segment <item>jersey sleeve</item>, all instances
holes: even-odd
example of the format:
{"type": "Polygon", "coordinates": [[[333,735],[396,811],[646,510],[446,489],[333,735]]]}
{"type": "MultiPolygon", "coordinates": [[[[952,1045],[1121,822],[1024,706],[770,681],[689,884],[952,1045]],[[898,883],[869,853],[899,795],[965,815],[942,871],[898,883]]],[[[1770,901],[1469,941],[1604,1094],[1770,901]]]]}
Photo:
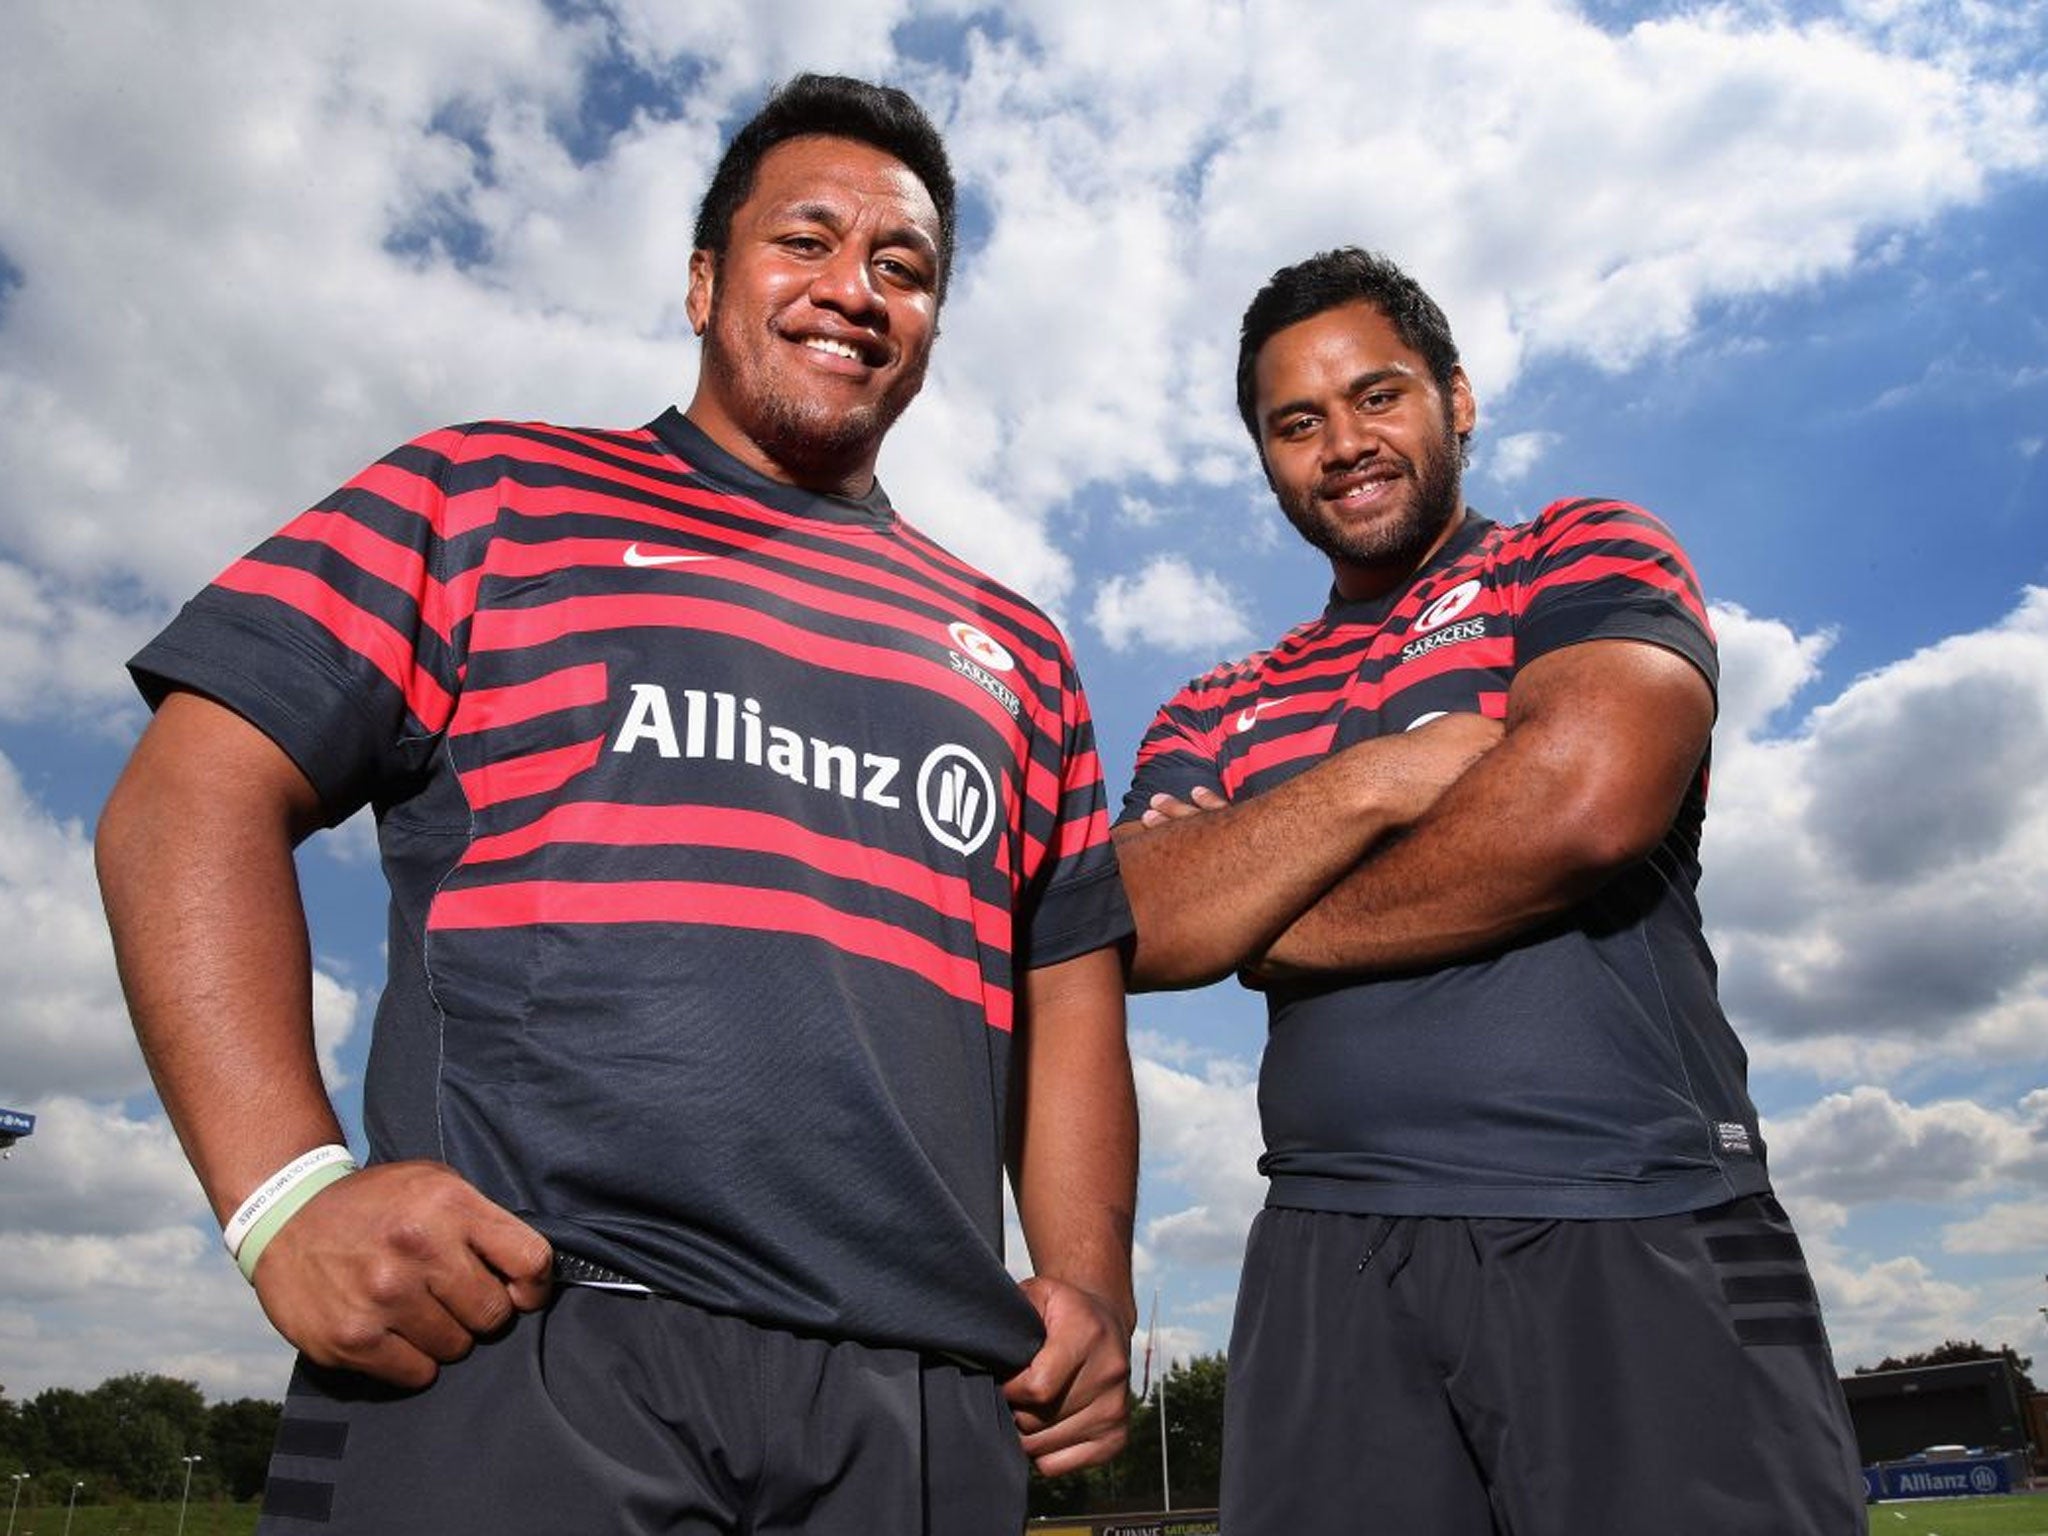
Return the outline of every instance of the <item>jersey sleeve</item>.
{"type": "Polygon", "coordinates": [[[1050,965],[1123,941],[1135,930],[1108,833],[1105,784],[1095,744],[1090,710],[1072,659],[1063,642],[1060,646],[1061,707],[1057,771],[1049,776],[1043,792],[1032,790],[1027,814],[1043,818],[1045,836],[1027,838],[1036,853],[1037,867],[1028,875],[1017,915],[1016,950],[1019,969],[1050,965]]]}
{"type": "Polygon", "coordinates": [[[1131,784],[1124,797],[1118,825],[1141,819],[1153,796],[1162,792],[1185,802],[1197,787],[1222,793],[1222,774],[1217,752],[1218,726],[1232,675],[1249,670],[1250,662],[1220,669],[1190,682],[1159,708],[1139,746],[1131,784]]]}
{"type": "Polygon", "coordinates": [[[424,770],[454,710],[475,590],[474,574],[462,569],[487,537],[497,498],[462,488],[466,428],[428,434],[390,453],[230,566],[128,664],[151,707],[179,687],[206,695],[248,720],[287,753],[316,789],[329,822],[338,822],[377,796],[379,786],[424,770]]]}
{"type": "Polygon", "coordinates": [[[1711,688],[1719,688],[1715,644],[1700,585],[1686,555],[1664,523],[1640,508],[1623,502],[1588,499],[1555,503],[1528,526],[1529,550],[1517,580],[1516,665],[1567,646],[1597,639],[1631,639],[1656,644],[1682,655],[1700,671],[1711,688]]]}

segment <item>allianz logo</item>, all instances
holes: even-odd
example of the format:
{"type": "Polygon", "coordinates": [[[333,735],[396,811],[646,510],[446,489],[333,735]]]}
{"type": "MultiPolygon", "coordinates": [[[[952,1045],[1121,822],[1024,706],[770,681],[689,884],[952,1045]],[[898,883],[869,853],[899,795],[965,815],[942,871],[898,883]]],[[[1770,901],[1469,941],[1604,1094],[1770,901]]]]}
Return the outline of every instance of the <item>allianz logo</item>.
{"type": "MultiPolygon", "coordinates": [[[[672,704],[670,690],[662,684],[631,683],[632,698],[610,750],[622,754],[650,747],[662,759],[718,761],[756,767],[813,790],[891,810],[902,809],[902,758],[888,754],[863,751],[766,720],[759,701],[723,691],[680,688],[680,712],[672,704]]],[[[959,744],[943,743],[927,752],[911,785],[920,817],[930,837],[963,857],[975,853],[994,831],[999,805],[994,778],[979,757],[959,744]]]]}

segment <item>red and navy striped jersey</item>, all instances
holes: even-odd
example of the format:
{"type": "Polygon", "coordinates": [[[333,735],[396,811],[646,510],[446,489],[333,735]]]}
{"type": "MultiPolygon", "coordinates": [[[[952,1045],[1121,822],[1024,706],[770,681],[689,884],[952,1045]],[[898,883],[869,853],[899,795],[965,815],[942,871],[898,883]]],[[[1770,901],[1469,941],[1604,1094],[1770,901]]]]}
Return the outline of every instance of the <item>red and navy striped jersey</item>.
{"type": "Polygon", "coordinates": [[[373,804],[392,898],[389,975],[373,1034],[364,1112],[373,1157],[445,1159],[563,1247],[705,1307],[812,1334],[927,1349],[1014,1369],[1036,1350],[1038,1321],[1002,1266],[1000,1196],[1011,1038],[1019,973],[1117,942],[1128,932],[1087,708],[1065,642],[1043,613],[920,535],[876,492],[862,502],[820,497],[752,474],[672,410],[637,432],[488,423],[434,432],[398,449],[231,567],[132,663],[147,695],[182,686],[215,697],[269,734],[307,774],[334,820],[373,804]]]}
{"type": "MultiPolygon", "coordinates": [[[[1272,988],[1260,1096],[1271,1204],[1385,1214],[1578,1217],[1647,1216],[1709,1205],[1767,1187],[1743,1051],[1721,1009],[1695,896],[1706,781],[1704,763],[1660,849],[1565,917],[1481,960],[1422,971],[1272,988]]],[[[1461,710],[1502,718],[1517,668],[1555,649],[1596,639],[1631,639],[1672,649],[1717,683],[1713,638],[1697,581],[1683,552],[1660,521],[1626,503],[1587,499],[1554,503],[1530,523],[1505,527],[1471,514],[1411,584],[1370,602],[1339,600],[1269,650],[1196,679],[1161,709],[1143,742],[1122,817],[1135,820],[1159,791],[1182,798],[1201,785],[1234,800],[1261,793],[1342,748],[1461,710]]]]}

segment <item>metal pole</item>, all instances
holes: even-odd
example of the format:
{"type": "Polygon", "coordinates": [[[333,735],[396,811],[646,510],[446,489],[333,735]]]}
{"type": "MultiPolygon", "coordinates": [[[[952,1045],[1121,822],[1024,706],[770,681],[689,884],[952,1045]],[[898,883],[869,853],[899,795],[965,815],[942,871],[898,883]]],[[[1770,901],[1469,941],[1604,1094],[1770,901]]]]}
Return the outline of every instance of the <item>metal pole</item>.
{"type": "Polygon", "coordinates": [[[179,1518],[177,1528],[178,1536],[182,1536],[189,1496],[191,1477],[194,1464],[202,1460],[203,1456],[195,1455],[180,1457],[185,1464],[184,1490],[182,1495],[179,1518]]]}
{"type": "Polygon", "coordinates": [[[67,1517],[65,1527],[65,1536],[70,1536],[72,1521],[75,1514],[75,1505],[78,1492],[83,1486],[82,1481],[75,1481],[72,1488],[67,1509],[67,1517]]]}
{"type": "Polygon", "coordinates": [[[1158,1411],[1160,1434],[1160,1455],[1162,1470],[1162,1484],[1163,1512],[1170,1513],[1172,1509],[1171,1500],[1167,1434],[1167,1401],[1166,1386],[1167,1368],[1163,1361],[1158,1385],[1159,1393],[1158,1411]]]}
{"type": "Polygon", "coordinates": [[[11,1502],[7,1536],[13,1536],[14,1527],[21,1489],[23,1482],[34,1475],[30,1472],[24,1471],[10,1476],[13,1482],[13,1494],[11,1502]]]}

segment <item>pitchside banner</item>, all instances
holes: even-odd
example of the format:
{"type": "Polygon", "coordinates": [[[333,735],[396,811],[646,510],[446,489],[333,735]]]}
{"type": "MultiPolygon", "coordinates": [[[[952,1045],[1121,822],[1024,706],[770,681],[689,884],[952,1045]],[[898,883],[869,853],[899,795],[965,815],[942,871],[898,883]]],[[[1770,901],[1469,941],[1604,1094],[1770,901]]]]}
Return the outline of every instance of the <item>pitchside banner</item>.
{"type": "Polygon", "coordinates": [[[1891,1463],[1863,1469],[1869,1498],[1883,1500],[1922,1498],[1947,1498],[2011,1493],[2025,1474],[2023,1467],[2016,1466],[2024,1453],[2007,1453],[2002,1455],[1891,1463]]]}

